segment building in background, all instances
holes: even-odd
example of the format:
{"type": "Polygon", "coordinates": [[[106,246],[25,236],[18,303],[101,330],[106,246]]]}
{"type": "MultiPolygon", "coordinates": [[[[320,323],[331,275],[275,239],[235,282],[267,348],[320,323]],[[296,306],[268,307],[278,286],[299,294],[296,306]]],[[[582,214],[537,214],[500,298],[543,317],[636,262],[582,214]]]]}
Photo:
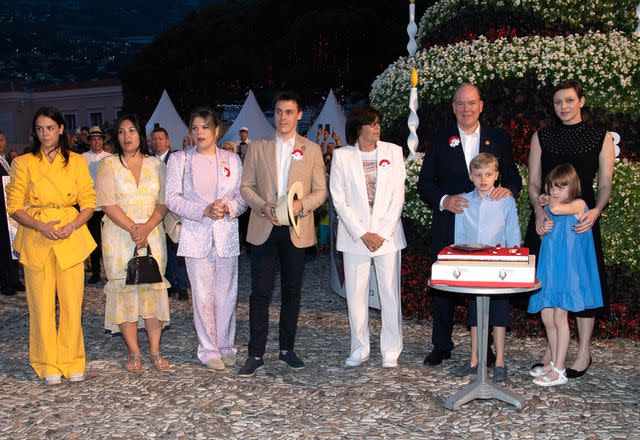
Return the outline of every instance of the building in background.
{"type": "Polygon", "coordinates": [[[122,86],[118,79],[108,79],[74,84],[25,88],[12,84],[0,85],[0,130],[4,132],[9,146],[24,146],[28,144],[32,116],[40,106],[53,106],[59,109],[65,118],[66,127],[69,133],[73,133],[82,126],[90,126],[102,125],[106,122],[114,120],[119,116],[123,103],[122,86]]]}

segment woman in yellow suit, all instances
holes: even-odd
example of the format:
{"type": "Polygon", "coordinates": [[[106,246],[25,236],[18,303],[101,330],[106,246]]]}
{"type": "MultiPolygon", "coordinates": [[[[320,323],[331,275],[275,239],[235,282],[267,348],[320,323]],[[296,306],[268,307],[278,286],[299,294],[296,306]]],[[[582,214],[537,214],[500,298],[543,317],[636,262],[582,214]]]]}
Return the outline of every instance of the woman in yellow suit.
{"type": "Polygon", "coordinates": [[[69,151],[69,143],[64,131],[64,119],[58,110],[52,107],[42,107],[36,111],[32,122],[33,140],[29,153],[14,159],[10,173],[11,181],[7,188],[7,212],[20,224],[13,246],[20,254],[20,263],[24,266],[26,290],[30,319],[30,364],[40,378],[50,385],[60,384],[62,375],[75,382],[84,380],[85,356],[81,320],[84,285],[84,261],[96,246],[85,224],[92,215],[95,207],[95,192],[86,162],[81,156],[69,151]],[[59,304],[59,322],[56,330],[56,296],[59,304]]]}

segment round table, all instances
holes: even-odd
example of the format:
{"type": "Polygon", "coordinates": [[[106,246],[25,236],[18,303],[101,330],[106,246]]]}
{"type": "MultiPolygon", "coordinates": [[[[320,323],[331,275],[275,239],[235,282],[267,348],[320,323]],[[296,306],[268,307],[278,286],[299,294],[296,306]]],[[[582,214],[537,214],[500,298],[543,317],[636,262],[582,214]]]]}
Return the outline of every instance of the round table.
{"type": "Polygon", "coordinates": [[[476,296],[477,304],[478,360],[476,380],[445,399],[444,405],[447,409],[456,410],[466,403],[476,399],[497,399],[513,405],[519,410],[523,408],[524,402],[521,397],[487,380],[486,357],[487,353],[490,303],[490,296],[515,294],[537,290],[542,286],[538,279],[533,287],[478,287],[456,286],[441,284],[434,284],[429,280],[428,285],[433,288],[442,291],[476,296]]]}

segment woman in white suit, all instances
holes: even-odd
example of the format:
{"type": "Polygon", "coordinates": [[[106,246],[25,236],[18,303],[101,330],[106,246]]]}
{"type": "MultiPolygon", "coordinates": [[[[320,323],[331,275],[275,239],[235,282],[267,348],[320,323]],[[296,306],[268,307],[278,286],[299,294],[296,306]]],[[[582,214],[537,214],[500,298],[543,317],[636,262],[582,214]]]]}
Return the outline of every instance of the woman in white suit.
{"type": "Polygon", "coordinates": [[[181,217],[182,225],[177,255],[184,256],[192,291],[194,322],[198,339],[198,358],[208,368],[220,371],[236,362],[235,336],[239,246],[238,218],[246,209],[246,205],[239,192],[242,170],[239,155],[218,148],[216,142],[219,132],[220,120],[209,107],[195,109],[190,118],[190,130],[195,148],[170,156],[167,170],[166,199],[169,209],[181,217]]]}
{"type": "Polygon", "coordinates": [[[397,360],[402,350],[402,321],[400,291],[400,267],[401,249],[407,247],[400,217],[403,210],[406,174],[401,146],[380,141],[380,112],[370,107],[361,107],[353,110],[346,120],[346,137],[349,145],[335,150],[330,177],[330,191],[339,220],[336,248],[344,253],[345,284],[351,335],[351,352],[345,363],[348,366],[357,366],[369,359],[370,349],[368,318],[368,291],[371,263],[374,263],[380,299],[382,326],[380,340],[383,367],[390,368],[397,366],[397,360]]]}

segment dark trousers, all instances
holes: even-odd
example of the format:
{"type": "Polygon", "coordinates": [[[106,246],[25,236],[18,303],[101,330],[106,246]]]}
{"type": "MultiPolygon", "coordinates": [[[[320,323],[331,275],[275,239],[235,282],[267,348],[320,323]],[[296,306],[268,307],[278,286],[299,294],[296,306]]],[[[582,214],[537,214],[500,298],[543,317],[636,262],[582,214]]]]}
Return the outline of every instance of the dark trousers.
{"type": "Polygon", "coordinates": [[[305,248],[296,248],[291,241],[289,228],[284,226],[278,227],[274,226],[270,235],[266,242],[261,245],[253,245],[251,251],[252,291],[250,298],[250,338],[248,346],[248,356],[260,357],[264,354],[268,335],[269,317],[269,306],[272,296],[275,270],[278,259],[280,264],[281,288],[281,303],[279,323],[279,349],[284,350],[292,350],[294,346],[300,305],[300,295],[304,265],[305,248]]]}
{"type": "Polygon", "coordinates": [[[458,298],[454,295],[441,294],[436,290],[431,290],[434,294],[433,301],[433,327],[432,336],[433,350],[441,352],[448,352],[452,350],[454,346],[452,339],[453,320],[455,308],[458,298]]]}
{"type": "Polygon", "coordinates": [[[14,289],[20,282],[18,260],[13,260],[9,253],[5,253],[9,255],[7,258],[4,251],[0,260],[0,290],[5,290],[14,289]]]}
{"type": "Polygon", "coordinates": [[[177,256],[178,244],[175,243],[166,235],[167,257],[166,277],[174,289],[180,291],[185,291],[189,288],[189,283],[186,268],[185,258],[177,256]]]}
{"type": "Polygon", "coordinates": [[[92,216],[87,222],[87,226],[94,240],[98,244],[95,250],[91,253],[90,258],[92,271],[92,275],[100,276],[101,267],[100,264],[100,259],[102,254],[101,249],[101,227],[102,221],[104,214],[102,211],[95,211],[92,216]]]}

